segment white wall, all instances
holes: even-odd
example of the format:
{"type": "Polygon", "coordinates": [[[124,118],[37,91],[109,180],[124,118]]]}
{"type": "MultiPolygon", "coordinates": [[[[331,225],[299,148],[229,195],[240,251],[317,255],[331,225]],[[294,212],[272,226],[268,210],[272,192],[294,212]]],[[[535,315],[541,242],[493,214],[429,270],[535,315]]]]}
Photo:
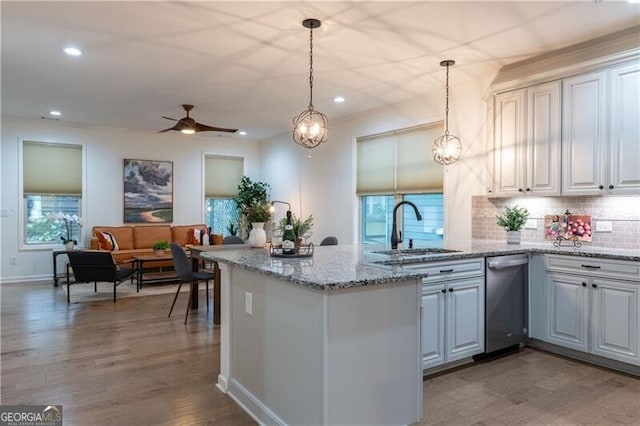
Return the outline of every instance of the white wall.
{"type": "MultiPolygon", "coordinates": [[[[35,250],[21,246],[18,220],[20,195],[18,158],[19,146],[22,140],[84,144],[86,156],[85,173],[85,185],[86,210],[83,215],[85,238],[95,225],[121,225],[123,221],[123,158],[173,161],[174,181],[174,224],[204,223],[203,204],[203,154],[211,154],[241,156],[245,158],[245,174],[255,180],[260,178],[260,145],[257,141],[197,134],[188,137],[174,132],[160,133],[133,130],[97,128],[73,126],[60,122],[25,120],[3,117],[1,136],[1,210],[7,215],[0,218],[0,282],[31,281],[51,278],[52,271],[51,248],[35,250]],[[8,264],[11,257],[16,257],[15,265],[8,264]]],[[[50,167],[63,167],[59,163],[50,167]]]]}
{"type": "MultiPolygon", "coordinates": [[[[262,179],[271,184],[272,198],[291,202],[295,214],[305,217],[312,213],[315,220],[312,239],[316,244],[326,235],[336,235],[341,244],[352,244],[359,240],[358,201],[355,195],[355,139],[359,137],[428,123],[444,119],[444,91],[351,117],[340,121],[329,119],[330,131],[329,141],[316,149],[308,150],[294,144],[290,132],[263,142],[261,160],[262,179]]],[[[463,144],[463,156],[457,163],[445,168],[444,188],[445,198],[445,232],[448,240],[471,239],[471,196],[485,194],[486,108],[483,98],[492,78],[488,77],[472,86],[451,88],[449,130],[460,138],[463,144]]]]}

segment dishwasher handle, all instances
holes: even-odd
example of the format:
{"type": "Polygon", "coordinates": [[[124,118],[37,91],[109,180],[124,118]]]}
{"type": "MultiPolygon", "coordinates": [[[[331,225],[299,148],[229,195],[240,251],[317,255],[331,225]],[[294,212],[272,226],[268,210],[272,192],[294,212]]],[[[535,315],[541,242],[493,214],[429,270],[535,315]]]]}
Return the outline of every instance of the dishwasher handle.
{"type": "Polygon", "coordinates": [[[488,268],[493,269],[502,269],[519,266],[524,265],[528,263],[528,258],[524,258],[520,259],[510,260],[506,260],[488,261],[488,268]]]}

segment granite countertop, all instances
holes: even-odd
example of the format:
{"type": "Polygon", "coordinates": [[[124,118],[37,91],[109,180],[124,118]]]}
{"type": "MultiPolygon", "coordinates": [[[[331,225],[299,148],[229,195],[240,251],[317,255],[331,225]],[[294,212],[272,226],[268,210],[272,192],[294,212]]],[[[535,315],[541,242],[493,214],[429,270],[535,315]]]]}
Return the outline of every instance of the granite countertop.
{"type": "Polygon", "coordinates": [[[402,267],[403,264],[409,264],[521,253],[537,253],[571,255],[621,260],[640,261],[640,251],[631,249],[616,249],[588,246],[577,248],[571,246],[554,248],[552,243],[525,243],[513,245],[498,241],[476,241],[449,244],[446,249],[459,251],[448,253],[439,253],[424,255],[397,256],[377,253],[389,248],[382,245],[347,245],[315,247],[313,256],[308,258],[278,258],[270,256],[268,250],[260,248],[250,248],[245,245],[236,247],[226,246],[209,246],[206,251],[201,251],[200,256],[205,259],[234,265],[317,290],[329,290],[388,283],[422,278],[425,274],[402,267]]]}

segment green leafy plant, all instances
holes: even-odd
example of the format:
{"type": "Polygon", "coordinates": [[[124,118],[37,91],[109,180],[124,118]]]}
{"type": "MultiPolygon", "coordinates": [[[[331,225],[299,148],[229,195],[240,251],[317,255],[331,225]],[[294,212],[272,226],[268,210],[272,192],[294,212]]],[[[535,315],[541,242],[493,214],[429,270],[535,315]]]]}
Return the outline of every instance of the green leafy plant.
{"type": "MultiPolygon", "coordinates": [[[[313,217],[314,216],[310,215],[304,220],[297,218],[296,213],[292,213],[292,224],[293,230],[297,237],[301,237],[311,230],[313,226],[313,217]]],[[[279,230],[283,232],[286,224],[286,218],[282,218],[278,225],[279,230]]]]}
{"type": "Polygon", "coordinates": [[[521,208],[516,205],[512,207],[506,206],[504,212],[500,215],[496,215],[497,223],[498,225],[504,228],[508,231],[520,231],[524,226],[529,216],[529,211],[525,208],[521,208]]]}
{"type": "Polygon", "coordinates": [[[239,228],[230,221],[226,228],[229,235],[233,236],[237,235],[238,229],[239,228]]]}
{"type": "Polygon", "coordinates": [[[247,176],[243,176],[241,182],[238,186],[238,195],[233,199],[241,216],[248,216],[250,210],[256,203],[263,202],[267,203],[268,197],[268,191],[270,188],[269,184],[262,182],[254,182],[247,176]]]}
{"type": "Polygon", "coordinates": [[[152,249],[155,250],[165,250],[169,248],[169,242],[165,240],[156,242],[152,245],[152,249]]]}
{"type": "Polygon", "coordinates": [[[249,223],[260,222],[266,222],[270,220],[271,215],[269,203],[265,201],[258,201],[250,205],[245,214],[246,217],[249,223]]]}

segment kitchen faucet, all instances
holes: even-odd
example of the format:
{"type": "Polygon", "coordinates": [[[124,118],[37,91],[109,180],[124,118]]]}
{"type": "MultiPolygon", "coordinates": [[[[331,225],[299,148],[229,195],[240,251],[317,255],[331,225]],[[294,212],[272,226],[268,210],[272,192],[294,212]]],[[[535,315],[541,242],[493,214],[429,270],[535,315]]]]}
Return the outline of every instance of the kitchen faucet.
{"type": "Polygon", "coordinates": [[[422,217],[419,211],[417,206],[413,203],[409,201],[399,201],[395,206],[393,210],[393,217],[391,237],[391,249],[398,249],[398,243],[402,243],[402,233],[400,230],[400,234],[398,237],[396,212],[399,207],[404,204],[407,204],[412,206],[415,212],[417,221],[421,221],[422,217]]]}

